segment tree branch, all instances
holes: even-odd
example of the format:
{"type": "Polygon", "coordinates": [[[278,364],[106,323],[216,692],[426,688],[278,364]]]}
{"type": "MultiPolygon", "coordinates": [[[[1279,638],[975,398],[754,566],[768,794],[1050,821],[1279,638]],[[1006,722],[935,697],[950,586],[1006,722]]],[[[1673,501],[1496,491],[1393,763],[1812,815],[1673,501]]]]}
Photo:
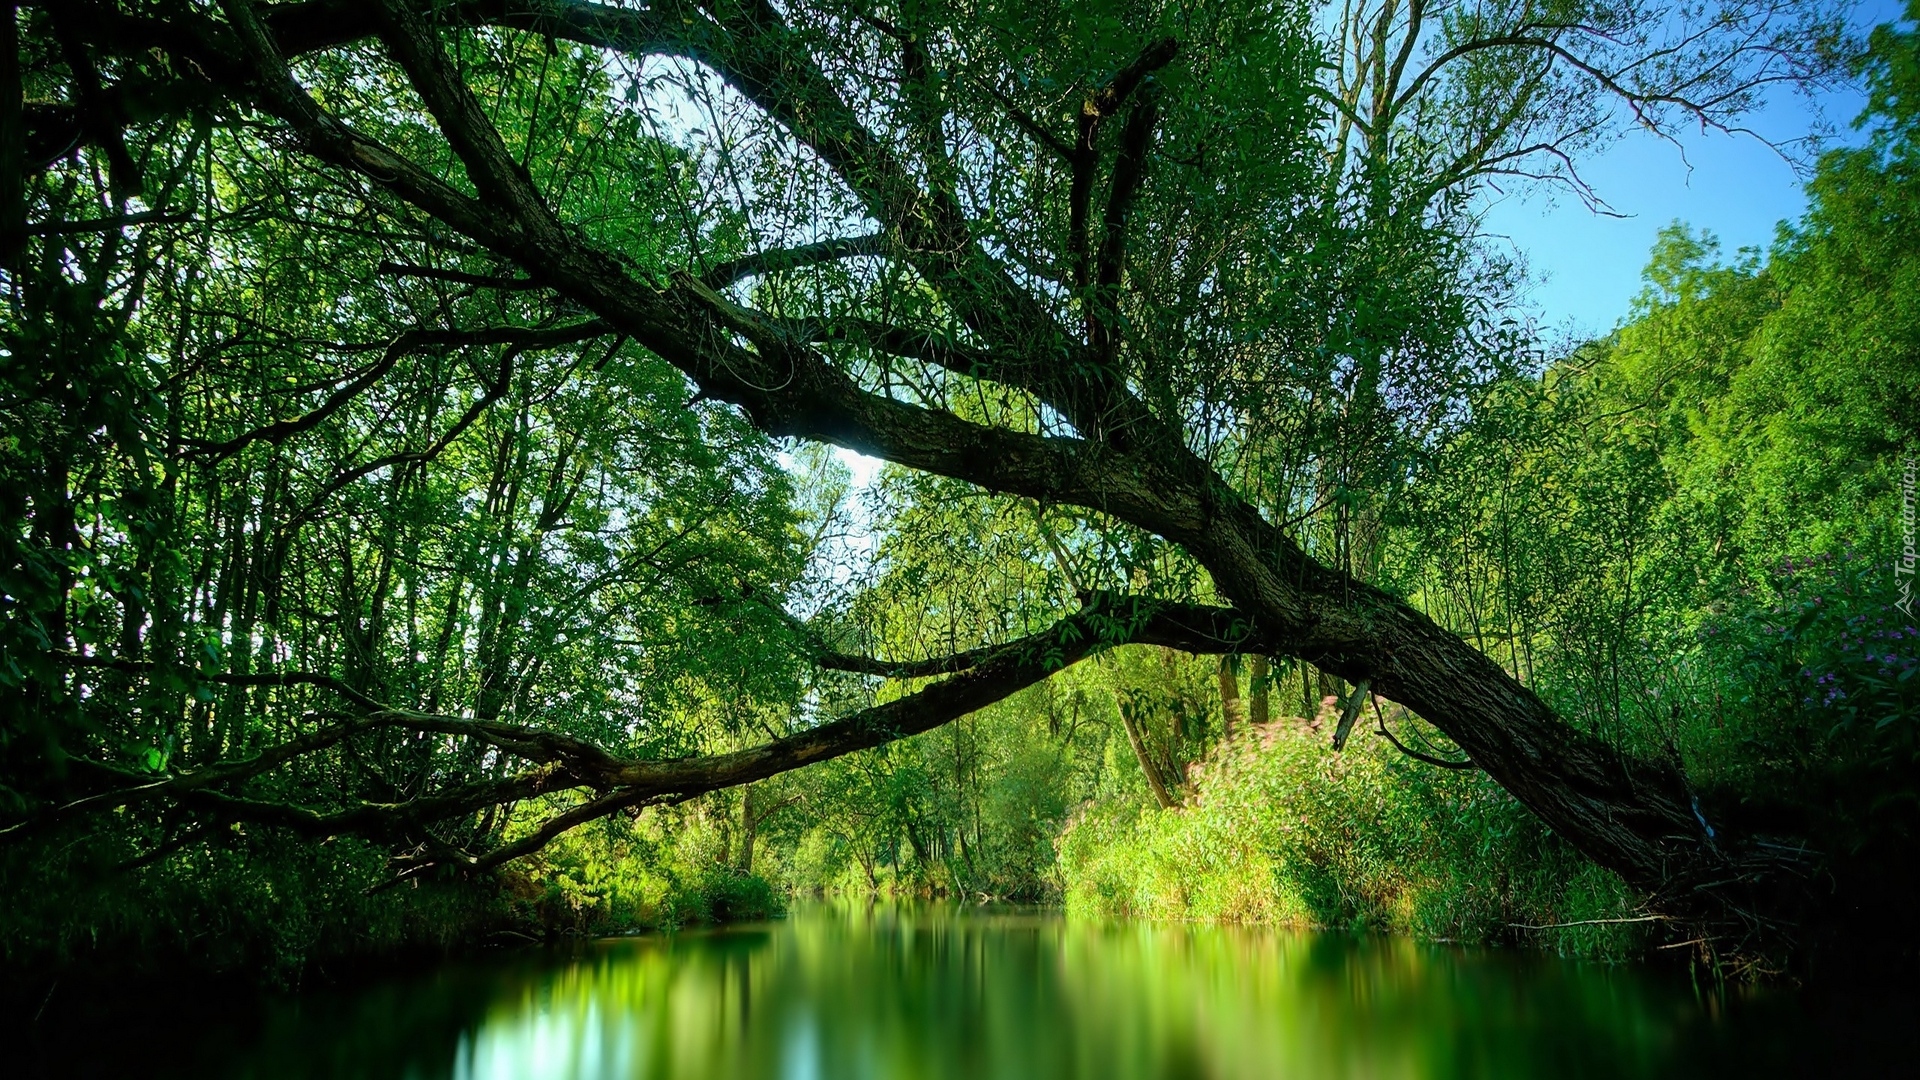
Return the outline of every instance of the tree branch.
{"type": "Polygon", "coordinates": [[[1447,769],[1458,770],[1469,770],[1479,768],[1472,760],[1452,761],[1436,757],[1407,747],[1392,733],[1385,723],[1384,716],[1376,700],[1373,704],[1376,715],[1378,733],[1385,737],[1402,754],[1428,764],[1447,769]]]}
{"type": "Polygon", "coordinates": [[[856,237],[831,239],[791,248],[768,250],[720,263],[701,276],[701,281],[713,290],[723,289],[745,278],[805,267],[849,258],[884,255],[887,250],[887,237],[883,232],[856,237]]]}
{"type": "Polygon", "coordinates": [[[443,54],[434,32],[406,0],[376,0],[382,25],[382,36],[437,122],[486,204],[505,211],[514,223],[542,241],[554,242],[564,235],[559,223],[537,190],[529,173],[508,151],[490,117],[443,54]]]}
{"type": "MultiPolygon", "coordinates": [[[[691,796],[760,779],[936,728],[1025,688],[1096,652],[1119,644],[1150,643],[1197,652],[1232,652],[1269,648],[1246,620],[1228,608],[1159,603],[1134,596],[1090,593],[1081,610],[1028,637],[943,658],[868,672],[904,678],[957,672],[912,694],[747,750],[667,761],[621,758],[574,736],[507,723],[421,713],[384,706],[329,675],[299,672],[207,677],[211,681],[243,685],[312,685],[330,690],[372,711],[306,733],[246,759],[213,763],[192,771],[157,778],[86,760],[87,770],[113,781],[114,787],[78,798],[0,829],[0,836],[162,797],[225,816],[321,835],[352,833],[388,839],[497,804],[573,788],[589,788],[602,794],[548,822],[529,837],[468,863],[482,870],[535,851],[565,830],[623,808],[691,796]],[[335,810],[256,799],[215,789],[245,783],[296,759],[334,746],[355,735],[387,726],[473,739],[538,766],[509,776],[481,781],[399,803],[363,803],[335,810]]],[[[134,671],[153,670],[150,664],[68,656],[69,664],[134,671]]],[[[431,852],[418,862],[447,861],[431,852]]]]}
{"type": "Polygon", "coordinates": [[[1077,134],[1070,160],[1071,168],[1067,249],[1077,288],[1084,290],[1093,282],[1089,229],[1090,205],[1098,162],[1098,134],[1103,120],[1118,109],[1149,74],[1171,62],[1179,46],[1172,38],[1162,38],[1148,45],[1137,58],[1084,100],[1077,121],[1077,134]]]}
{"type": "Polygon", "coordinates": [[[1343,707],[1342,713],[1333,736],[1332,747],[1337,752],[1342,750],[1348,739],[1352,727],[1369,695],[1370,687],[1370,679],[1361,679],[1356,683],[1343,707]]]}
{"type": "Polygon", "coordinates": [[[424,278],[474,286],[501,291],[531,291],[544,287],[541,282],[528,278],[509,278],[476,274],[447,268],[427,267],[389,261],[382,261],[376,269],[378,273],[424,278]]]}
{"type": "Polygon", "coordinates": [[[854,316],[837,317],[793,320],[787,324],[801,340],[814,343],[852,342],[889,355],[913,359],[978,379],[994,379],[1012,366],[985,350],[961,344],[942,332],[901,326],[854,316]]]}
{"type": "Polygon", "coordinates": [[[1062,160],[1071,162],[1074,151],[1072,146],[1049,131],[1009,97],[993,87],[979,80],[968,79],[974,86],[1000,104],[1016,125],[1062,160]]]}
{"type": "Polygon", "coordinates": [[[540,329],[506,327],[469,331],[405,331],[390,341],[381,358],[346,385],[336,390],[320,407],[300,417],[264,425],[217,444],[190,438],[184,440],[197,454],[218,462],[257,440],[278,444],[316,427],[377,382],[403,356],[432,348],[506,343],[518,349],[549,348],[590,340],[608,333],[611,327],[597,320],[559,327],[540,329]]]}
{"type": "Polygon", "coordinates": [[[1150,83],[1142,89],[1139,101],[1131,109],[1122,131],[1121,144],[1112,175],[1111,190],[1103,221],[1104,235],[1093,289],[1086,301],[1087,338],[1097,355],[1110,361],[1117,346],[1113,323],[1117,310],[1118,294],[1125,268],[1127,219],[1133,203],[1144,180],[1147,156],[1157,117],[1156,96],[1150,83]]]}

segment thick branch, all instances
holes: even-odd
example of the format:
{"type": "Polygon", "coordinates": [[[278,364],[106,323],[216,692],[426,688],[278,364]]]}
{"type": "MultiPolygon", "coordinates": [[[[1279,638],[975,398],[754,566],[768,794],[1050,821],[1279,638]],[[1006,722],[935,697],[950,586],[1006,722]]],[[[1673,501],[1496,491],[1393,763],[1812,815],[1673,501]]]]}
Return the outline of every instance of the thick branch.
{"type": "MultiPolygon", "coordinates": [[[[1199,652],[1235,652],[1264,646],[1245,619],[1226,608],[1160,603],[1132,597],[1093,593],[1081,611],[1032,636],[925,664],[925,674],[940,666],[960,672],[912,694],[747,750],[669,761],[646,761],[614,756],[593,743],[560,733],[500,722],[422,713],[382,706],[328,675],[295,672],[208,676],[209,680],[246,685],[314,685],[376,711],[336,722],[241,760],[216,763],[185,773],[156,778],[89,761],[85,770],[108,780],[110,786],[0,830],[0,836],[162,797],[230,819],[255,821],[317,836],[351,832],[388,840],[495,805],[548,792],[587,787],[602,794],[548,822],[504,856],[473,857],[468,865],[483,869],[532,852],[565,830],[624,808],[736,786],[935,728],[1019,691],[1098,651],[1121,643],[1152,643],[1199,652]],[[257,799],[223,790],[377,728],[395,728],[474,739],[537,767],[398,803],[362,803],[335,811],[257,799]]],[[[69,657],[78,665],[150,671],[151,665],[69,657]]]]}
{"type": "Polygon", "coordinates": [[[558,239],[562,230],[524,167],[507,149],[488,114],[444,56],[433,31],[406,0],[378,0],[384,38],[467,170],[467,174],[489,206],[506,212],[516,224],[547,242],[558,239]]]}
{"type": "Polygon", "coordinates": [[[853,342],[889,355],[914,359],[978,379],[991,379],[1006,368],[1006,362],[984,350],[959,343],[941,332],[900,326],[855,316],[840,316],[826,319],[796,320],[789,324],[800,339],[812,343],[853,342]]]}
{"type": "Polygon", "coordinates": [[[720,290],[747,277],[762,275],[856,257],[884,255],[887,249],[887,238],[882,232],[858,237],[836,238],[791,248],[769,250],[723,262],[706,272],[701,279],[709,288],[720,290]]]}
{"type": "Polygon", "coordinates": [[[1084,290],[1093,282],[1090,254],[1091,242],[1089,235],[1090,206],[1098,161],[1098,139],[1102,121],[1118,109],[1148,75],[1169,63],[1177,52],[1177,42],[1169,38],[1154,41],[1131,63],[1106,84],[1087,96],[1078,116],[1076,141],[1071,156],[1071,175],[1069,195],[1068,254],[1075,271],[1075,285],[1084,290]]]}
{"type": "Polygon", "coordinates": [[[1119,290],[1125,270],[1126,231],[1129,214],[1145,176],[1147,155],[1157,117],[1157,103],[1149,85],[1130,111],[1122,133],[1120,149],[1114,166],[1109,197],[1103,221],[1104,234],[1093,289],[1086,301],[1088,342],[1099,356],[1110,361],[1117,344],[1113,330],[1119,290]]]}

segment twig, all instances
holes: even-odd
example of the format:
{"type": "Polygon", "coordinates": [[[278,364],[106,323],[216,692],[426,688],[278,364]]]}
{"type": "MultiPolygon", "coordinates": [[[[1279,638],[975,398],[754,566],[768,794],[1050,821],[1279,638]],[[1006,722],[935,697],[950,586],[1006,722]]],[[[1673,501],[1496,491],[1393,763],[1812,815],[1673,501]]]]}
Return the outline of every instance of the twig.
{"type": "Polygon", "coordinates": [[[1648,915],[1647,916],[1593,919],[1540,925],[1508,923],[1509,928],[1528,930],[1548,930],[1593,925],[1630,924],[1672,920],[1667,915],[1648,915]]]}
{"type": "Polygon", "coordinates": [[[1465,770],[1479,768],[1473,760],[1451,761],[1414,750],[1401,743],[1385,724],[1383,715],[1376,700],[1374,706],[1378,723],[1377,732],[1385,737],[1394,747],[1404,754],[1417,760],[1439,767],[1457,770],[1465,770]]]}

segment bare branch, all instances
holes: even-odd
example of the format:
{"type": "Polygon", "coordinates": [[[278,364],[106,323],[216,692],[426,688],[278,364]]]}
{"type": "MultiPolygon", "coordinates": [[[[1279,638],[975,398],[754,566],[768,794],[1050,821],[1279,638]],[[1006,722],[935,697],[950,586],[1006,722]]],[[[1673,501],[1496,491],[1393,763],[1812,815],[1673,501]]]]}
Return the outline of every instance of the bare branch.
{"type": "Polygon", "coordinates": [[[993,87],[974,79],[968,79],[974,86],[997,102],[1015,124],[1043,146],[1065,161],[1071,161],[1074,152],[1072,146],[1049,131],[1009,97],[993,87]]]}
{"type": "Polygon", "coordinates": [[[1370,693],[1371,680],[1362,679],[1354,685],[1347,700],[1344,704],[1340,718],[1333,736],[1332,746],[1336,752],[1341,751],[1348,740],[1351,729],[1370,693]]]}
{"type": "Polygon", "coordinates": [[[198,454],[215,461],[225,458],[257,440],[278,444],[316,427],[375,384],[402,356],[437,347],[508,344],[519,350],[559,347],[603,336],[611,330],[606,323],[597,320],[543,329],[505,327],[466,331],[405,331],[390,341],[381,358],[335,392],[318,408],[300,417],[264,425],[217,444],[190,438],[184,440],[198,454]]]}
{"type": "Polygon", "coordinates": [[[1479,768],[1472,760],[1452,761],[1440,758],[1409,748],[1400,741],[1387,726],[1377,700],[1372,705],[1376,714],[1378,733],[1383,736],[1401,753],[1424,763],[1451,770],[1469,770],[1479,768]]]}

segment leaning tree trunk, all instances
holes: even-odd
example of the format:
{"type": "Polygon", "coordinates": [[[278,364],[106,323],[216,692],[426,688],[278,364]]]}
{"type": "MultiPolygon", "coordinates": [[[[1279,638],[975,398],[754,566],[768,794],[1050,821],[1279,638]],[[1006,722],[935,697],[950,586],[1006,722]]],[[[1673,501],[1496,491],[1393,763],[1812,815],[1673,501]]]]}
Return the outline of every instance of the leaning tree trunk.
{"type": "Polygon", "coordinates": [[[1120,717],[1131,748],[1157,805],[1163,809],[1171,809],[1179,804],[1162,775],[1160,767],[1154,760],[1145,742],[1138,723],[1129,709],[1123,706],[1120,710],[1120,717]]]}
{"type": "Polygon", "coordinates": [[[1235,500],[1202,528],[1175,530],[1175,538],[1208,568],[1221,591],[1259,622],[1263,636],[1297,657],[1352,683],[1369,682],[1373,691],[1413,710],[1453,740],[1488,774],[1558,834],[1595,862],[1617,872],[1667,914],[1689,921],[1742,949],[1777,949],[1812,897],[1805,887],[1812,856],[1804,846],[1736,835],[1717,827],[1678,767],[1633,756],[1569,724],[1499,664],[1398,597],[1320,565],[1244,503],[1235,500]]]}

